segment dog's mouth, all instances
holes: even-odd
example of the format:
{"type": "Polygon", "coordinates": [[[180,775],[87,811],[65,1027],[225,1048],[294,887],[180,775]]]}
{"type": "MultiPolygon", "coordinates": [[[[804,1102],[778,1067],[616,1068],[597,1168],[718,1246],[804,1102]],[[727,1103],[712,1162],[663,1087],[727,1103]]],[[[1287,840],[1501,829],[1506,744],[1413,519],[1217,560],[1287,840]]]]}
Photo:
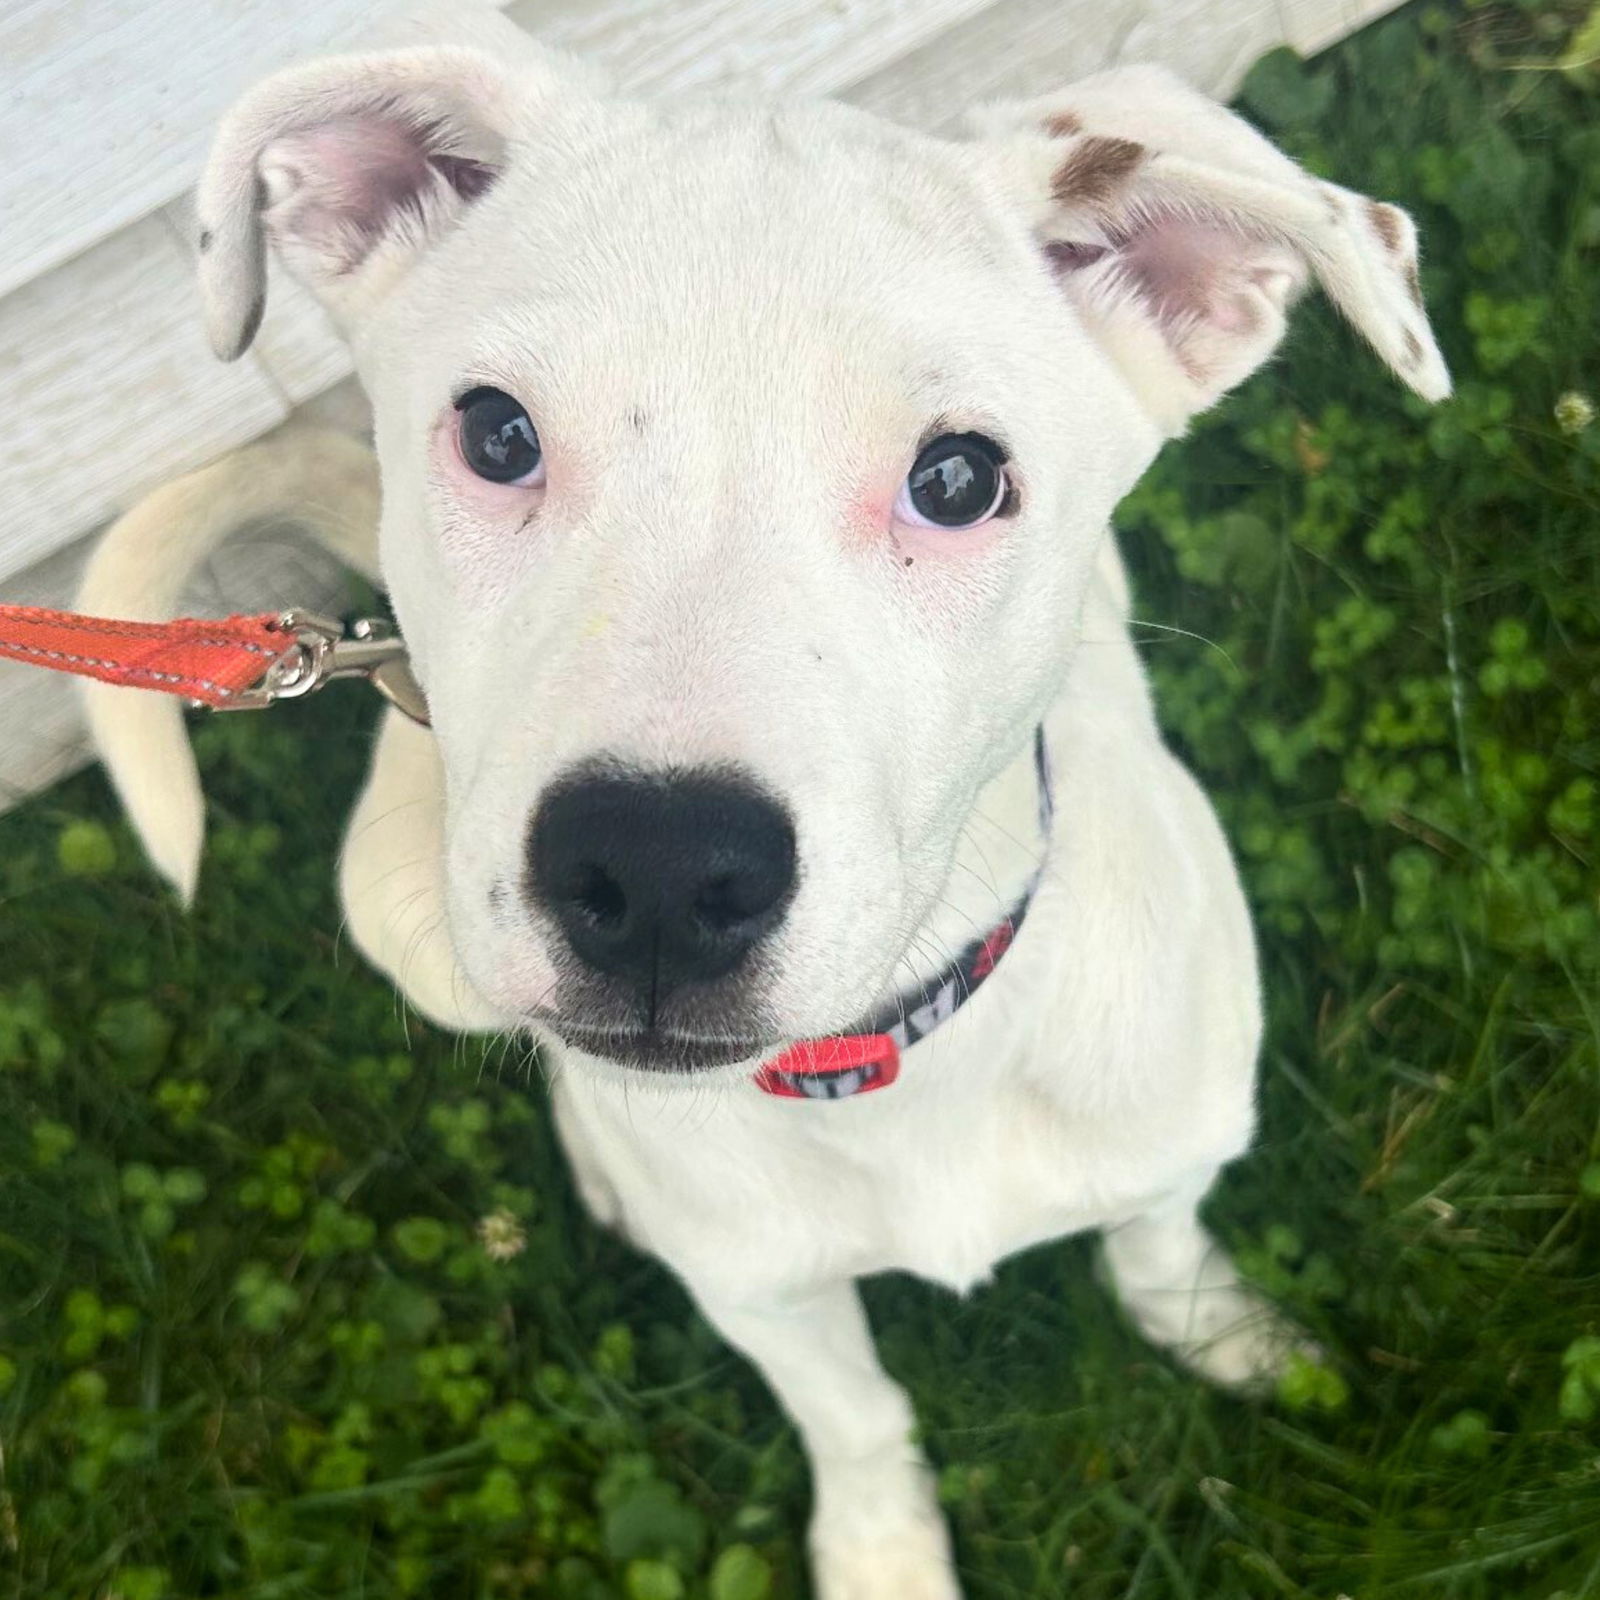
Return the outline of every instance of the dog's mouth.
{"type": "Polygon", "coordinates": [[[564,1043],[614,1065],[650,1074],[683,1075],[757,1059],[777,1048],[774,1042],[753,1036],[732,1035],[708,1036],[666,1028],[598,1024],[542,1013],[537,1017],[538,1026],[557,1035],[564,1043]]]}

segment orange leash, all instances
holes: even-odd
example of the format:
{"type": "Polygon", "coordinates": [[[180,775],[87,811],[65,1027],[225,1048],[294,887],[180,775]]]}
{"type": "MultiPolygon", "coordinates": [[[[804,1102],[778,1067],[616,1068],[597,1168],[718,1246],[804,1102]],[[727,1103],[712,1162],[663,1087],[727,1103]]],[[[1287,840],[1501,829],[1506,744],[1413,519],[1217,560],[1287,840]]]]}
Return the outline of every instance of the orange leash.
{"type": "Polygon", "coordinates": [[[117,685],[164,691],[219,710],[252,709],[312,692],[334,678],[365,677],[414,721],[427,722],[426,702],[408,667],[404,644],[380,618],[357,622],[348,637],[339,622],[299,610],[215,619],[182,618],[160,623],[111,620],[33,607],[0,605],[0,656],[117,685]]]}
{"type": "Polygon", "coordinates": [[[164,623],[116,621],[39,608],[0,605],[0,655],[122,686],[146,688],[177,694],[220,709],[260,682],[294,644],[275,613],[213,620],[179,619],[164,623]]]}

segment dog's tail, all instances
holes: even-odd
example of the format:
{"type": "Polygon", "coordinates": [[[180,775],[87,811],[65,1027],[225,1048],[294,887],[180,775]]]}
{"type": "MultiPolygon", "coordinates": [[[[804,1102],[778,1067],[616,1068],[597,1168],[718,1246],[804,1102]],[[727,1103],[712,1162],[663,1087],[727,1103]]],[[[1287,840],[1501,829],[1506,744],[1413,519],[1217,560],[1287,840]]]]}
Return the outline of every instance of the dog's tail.
{"type": "MultiPolygon", "coordinates": [[[[301,524],[343,562],[375,581],[379,490],[375,459],[369,450],[348,434],[293,427],[243,448],[152,493],[111,525],[88,566],[77,604],[86,613],[128,620],[164,621],[176,614],[186,587],[203,563],[228,536],[253,524],[301,524]]],[[[198,772],[185,732],[181,703],[171,695],[91,683],[85,689],[88,724],[94,744],[153,864],[188,903],[196,886],[203,838],[203,807],[198,772]]]]}

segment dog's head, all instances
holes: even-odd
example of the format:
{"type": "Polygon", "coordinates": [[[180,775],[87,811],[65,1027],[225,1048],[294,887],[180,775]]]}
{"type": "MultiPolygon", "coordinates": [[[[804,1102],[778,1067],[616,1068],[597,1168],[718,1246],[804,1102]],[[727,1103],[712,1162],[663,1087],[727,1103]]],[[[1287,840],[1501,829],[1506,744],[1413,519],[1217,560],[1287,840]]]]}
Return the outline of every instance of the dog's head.
{"type": "Polygon", "coordinates": [[[1417,293],[1415,233],[1405,213],[1311,178],[1238,119],[1157,69],[1114,70],[1039,102],[988,110],[967,142],[936,140],[834,105],[622,101],[572,79],[555,58],[437,48],[322,61],[269,80],[226,123],[200,194],[202,274],[213,339],[226,357],[248,345],[263,304],[267,241],[347,331],[373,404],[383,480],[383,568],[430,705],[447,776],[449,906],[458,956],[478,989],[509,1013],[543,1022],[593,1054],[646,1066],[713,1064],[847,1026],[882,992],[940,894],[978,791],[1021,750],[1068,669],[1093,562],[1113,508],[1167,437],[1270,356],[1301,287],[1316,278],[1403,381],[1431,398],[1449,387],[1417,293]]]}

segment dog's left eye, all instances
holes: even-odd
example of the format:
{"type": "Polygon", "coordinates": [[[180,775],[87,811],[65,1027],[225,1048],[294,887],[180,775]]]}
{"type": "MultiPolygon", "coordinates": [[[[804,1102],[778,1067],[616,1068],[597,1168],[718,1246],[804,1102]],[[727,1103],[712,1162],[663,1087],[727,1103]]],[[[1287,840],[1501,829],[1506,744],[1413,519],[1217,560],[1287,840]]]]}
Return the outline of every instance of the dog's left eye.
{"type": "Polygon", "coordinates": [[[1008,489],[1001,448],[980,434],[943,435],[926,446],[919,454],[897,496],[894,513],[898,520],[916,525],[955,529],[972,528],[994,516],[1008,489]]]}
{"type": "Polygon", "coordinates": [[[456,402],[461,455],[474,474],[493,483],[532,487],[542,482],[544,474],[543,454],[538,435],[525,407],[511,395],[493,388],[481,387],[469,391],[456,402]]]}

